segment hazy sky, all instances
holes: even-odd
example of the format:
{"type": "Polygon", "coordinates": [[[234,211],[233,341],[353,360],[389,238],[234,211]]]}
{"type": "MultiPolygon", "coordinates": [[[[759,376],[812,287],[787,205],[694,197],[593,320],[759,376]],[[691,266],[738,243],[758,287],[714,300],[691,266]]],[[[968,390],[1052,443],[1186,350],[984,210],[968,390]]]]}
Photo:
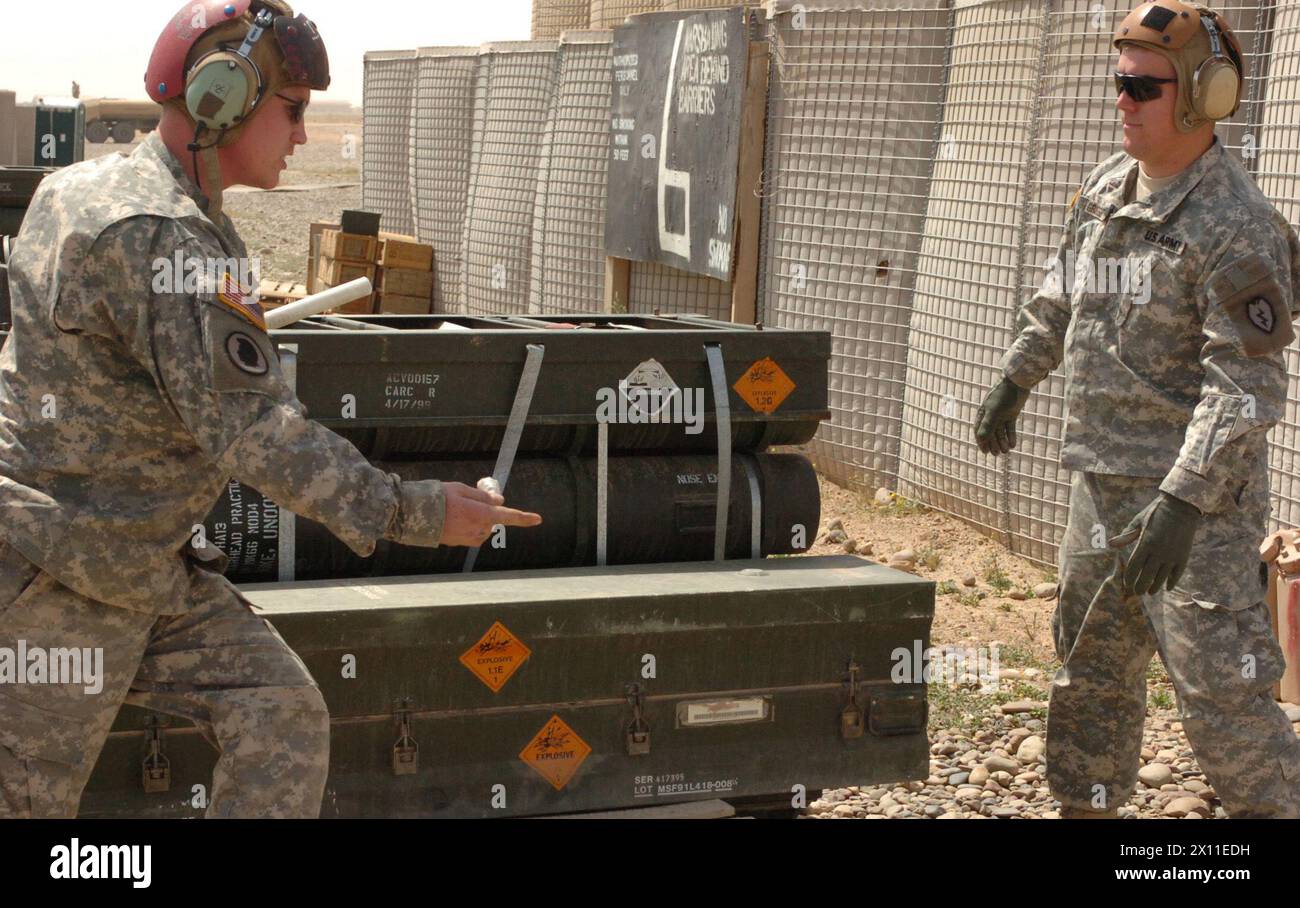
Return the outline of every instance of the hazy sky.
{"type": "MultiPolygon", "coordinates": [[[[0,61],[0,89],[14,90],[20,103],[30,101],[34,95],[68,96],[74,79],[81,84],[81,97],[115,97],[144,98],[143,75],[154,43],[166,23],[182,6],[180,0],[131,0],[107,4],[99,0],[64,0],[47,6],[46,2],[22,3],[4,0],[3,24],[4,46],[0,61]]],[[[329,50],[333,80],[330,90],[317,98],[361,103],[363,55],[367,51],[528,39],[531,23],[531,0],[298,0],[290,0],[295,9],[315,21],[329,50]]]]}

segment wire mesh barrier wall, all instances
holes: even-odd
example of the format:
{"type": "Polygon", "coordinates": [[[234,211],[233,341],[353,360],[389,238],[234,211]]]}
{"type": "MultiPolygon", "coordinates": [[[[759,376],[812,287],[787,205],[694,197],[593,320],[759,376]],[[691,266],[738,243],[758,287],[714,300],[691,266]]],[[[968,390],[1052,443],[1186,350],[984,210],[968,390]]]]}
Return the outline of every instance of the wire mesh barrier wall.
{"type": "MultiPolygon", "coordinates": [[[[683,11],[727,7],[743,6],[749,8],[756,8],[764,5],[763,0],[736,0],[736,2],[729,3],[722,0],[663,0],[663,11],[683,11]]],[[[815,4],[804,4],[808,6],[815,4]]]]}
{"type": "Polygon", "coordinates": [[[559,38],[564,31],[585,29],[589,26],[591,11],[591,0],[533,0],[532,15],[531,38],[535,40],[559,38]]]}
{"type": "Polygon", "coordinates": [[[610,142],[612,33],[608,31],[573,31],[566,33],[559,50],[559,69],[552,112],[546,124],[540,162],[532,244],[532,273],[529,309],[534,312],[592,313],[604,309],[605,256],[604,251],[605,207],[610,142]]]}
{"type": "Polygon", "coordinates": [[[473,147],[465,230],[464,280],[466,311],[470,314],[527,313],[529,305],[533,227],[543,140],[554,93],[558,42],[505,42],[484,46],[477,87],[473,147]]]}
{"type": "MultiPolygon", "coordinates": [[[[1272,14],[1267,79],[1263,90],[1260,133],[1261,139],[1257,160],[1256,179],[1262,191],[1293,225],[1300,224],[1300,4],[1288,3],[1269,10],[1272,14]]],[[[1284,353],[1289,380],[1288,393],[1283,419],[1270,433],[1270,476],[1274,505],[1271,529],[1300,526],[1300,351],[1294,343],[1284,353]]]]}
{"type": "Polygon", "coordinates": [[[409,157],[411,202],[416,237],[434,248],[435,279],[433,306],[435,312],[457,313],[465,310],[462,284],[464,229],[472,149],[471,142],[474,112],[474,93],[479,63],[479,47],[435,47],[419,49],[414,103],[412,107],[411,150],[409,157]]]}
{"type": "Polygon", "coordinates": [[[731,315],[732,285],[728,282],[683,271],[660,263],[632,261],[629,270],[628,309],[629,313],[648,314],[658,311],[666,314],[691,313],[728,321],[731,315]]]}
{"type": "Polygon", "coordinates": [[[1016,280],[1023,222],[1024,174],[1029,152],[1044,33],[1043,4],[1032,0],[960,0],[955,4],[945,101],[916,278],[908,356],[898,483],[900,491],[990,530],[1005,529],[1005,502],[998,461],[977,451],[970,425],[983,393],[997,375],[996,363],[1011,340],[1016,306],[1016,280]]]}
{"type": "Polygon", "coordinates": [[[840,481],[866,488],[892,484],[897,473],[909,320],[939,114],[950,11],[946,0],[891,1],[877,9],[822,11],[814,4],[780,3],[770,29],[773,58],[769,95],[761,267],[763,319],[778,327],[821,328],[834,334],[829,380],[832,420],[822,426],[812,449],[820,470],[840,481]]]}
{"type": "Polygon", "coordinates": [[[381,213],[383,230],[405,234],[413,234],[409,169],[411,114],[416,68],[416,52],[412,50],[370,52],[365,54],[363,85],[362,208],[381,213]]]}
{"type": "Polygon", "coordinates": [[[665,10],[665,0],[591,0],[590,29],[613,29],[622,24],[628,16],[665,10]]]}

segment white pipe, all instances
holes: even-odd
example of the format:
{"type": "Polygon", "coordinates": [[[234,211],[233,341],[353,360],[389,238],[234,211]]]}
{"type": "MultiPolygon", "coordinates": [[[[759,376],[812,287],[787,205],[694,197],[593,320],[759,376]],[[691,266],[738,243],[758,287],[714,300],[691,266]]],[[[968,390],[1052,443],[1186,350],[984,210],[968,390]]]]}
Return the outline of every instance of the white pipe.
{"type": "Polygon", "coordinates": [[[265,317],[268,330],[282,328],[308,317],[362,298],[373,292],[373,286],[368,278],[363,277],[271,310],[265,317]]]}

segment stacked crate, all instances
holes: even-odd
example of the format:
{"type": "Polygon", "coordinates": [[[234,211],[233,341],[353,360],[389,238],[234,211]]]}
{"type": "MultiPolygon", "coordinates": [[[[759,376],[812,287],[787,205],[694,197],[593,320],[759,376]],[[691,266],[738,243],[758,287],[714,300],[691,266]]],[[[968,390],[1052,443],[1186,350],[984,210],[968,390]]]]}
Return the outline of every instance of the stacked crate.
{"type": "Polygon", "coordinates": [[[434,251],[432,245],[418,242],[413,236],[380,232],[379,237],[379,274],[377,311],[387,314],[427,314],[431,312],[434,284],[434,251]]]}
{"type": "MultiPolygon", "coordinates": [[[[372,285],[376,285],[378,280],[379,242],[378,237],[347,233],[339,229],[327,227],[321,231],[319,250],[315,272],[316,276],[315,291],[322,291],[364,277],[369,279],[372,285]]],[[[338,312],[370,314],[375,310],[375,293],[364,297],[339,307],[338,312]]]]}

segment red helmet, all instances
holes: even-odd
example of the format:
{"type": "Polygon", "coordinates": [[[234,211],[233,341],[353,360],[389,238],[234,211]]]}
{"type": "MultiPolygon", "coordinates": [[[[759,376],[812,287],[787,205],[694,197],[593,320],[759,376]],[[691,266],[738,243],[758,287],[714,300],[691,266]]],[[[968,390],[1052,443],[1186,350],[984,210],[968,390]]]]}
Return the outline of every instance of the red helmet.
{"type": "Polygon", "coordinates": [[[267,9],[273,16],[273,29],[284,72],[279,84],[304,84],[315,90],[325,90],[330,82],[328,56],[314,24],[304,16],[294,17],[289,4],[278,0],[189,0],[163,30],[155,45],[145,76],[146,91],[151,99],[161,104],[184,95],[187,59],[204,34],[225,24],[242,20],[246,23],[245,31],[251,30],[255,15],[267,9]]]}

